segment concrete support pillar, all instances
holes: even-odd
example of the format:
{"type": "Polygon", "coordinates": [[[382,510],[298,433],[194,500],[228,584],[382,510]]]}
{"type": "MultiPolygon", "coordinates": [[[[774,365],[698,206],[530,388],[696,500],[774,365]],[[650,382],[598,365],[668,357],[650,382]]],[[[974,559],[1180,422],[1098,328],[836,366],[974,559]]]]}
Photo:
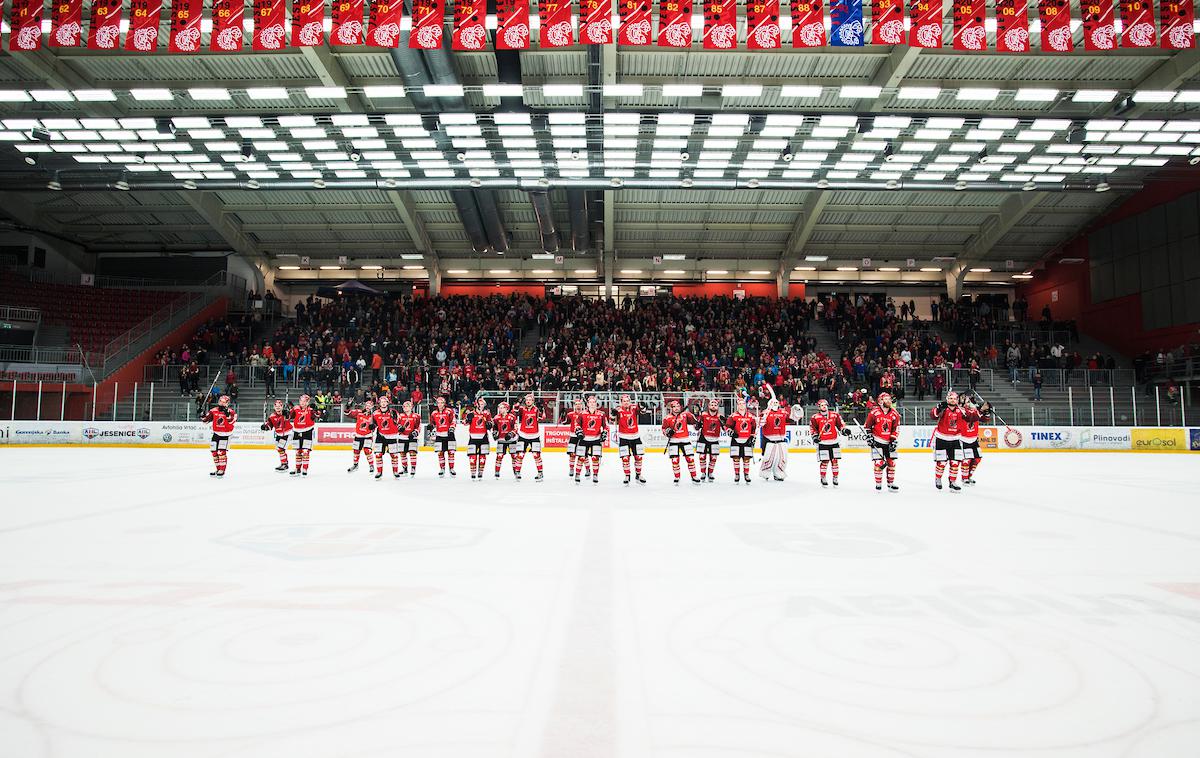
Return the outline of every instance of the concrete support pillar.
{"type": "Polygon", "coordinates": [[[793,261],[789,259],[784,259],[779,262],[776,274],[777,294],[780,299],[784,299],[788,298],[790,289],[791,278],[793,267],[793,261]]]}
{"type": "Polygon", "coordinates": [[[945,271],[947,295],[952,302],[957,302],[960,298],[962,294],[962,285],[968,270],[963,264],[955,264],[945,271]]]}
{"type": "Polygon", "coordinates": [[[437,258],[430,258],[426,263],[426,267],[429,277],[429,297],[436,297],[440,295],[442,279],[442,272],[440,262],[437,258]]]}
{"type": "Polygon", "coordinates": [[[603,259],[604,297],[616,299],[616,292],[613,277],[615,266],[615,251],[610,249],[603,252],[602,261],[603,259]]]}

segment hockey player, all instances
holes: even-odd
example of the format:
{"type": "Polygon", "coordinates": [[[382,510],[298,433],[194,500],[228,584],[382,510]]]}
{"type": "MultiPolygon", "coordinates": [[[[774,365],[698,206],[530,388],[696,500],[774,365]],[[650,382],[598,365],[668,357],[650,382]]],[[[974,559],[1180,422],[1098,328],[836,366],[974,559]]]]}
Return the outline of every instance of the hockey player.
{"type": "Polygon", "coordinates": [[[865,426],[872,449],[872,457],[876,490],[882,490],[884,473],[886,469],[887,489],[893,492],[899,489],[895,482],[896,451],[899,434],[900,416],[893,406],[892,397],[887,393],[880,393],[877,401],[868,413],[865,426]]]}
{"type": "Polygon", "coordinates": [[[577,449],[575,472],[575,482],[580,483],[580,473],[587,461],[591,470],[591,477],[594,484],[598,483],[600,463],[608,428],[608,413],[600,409],[595,395],[587,398],[587,408],[578,418],[580,429],[580,443],[577,449]]]}
{"type": "Polygon", "coordinates": [[[402,474],[407,474],[410,478],[416,476],[417,458],[420,443],[419,438],[421,426],[421,417],[419,413],[414,412],[412,401],[405,401],[402,406],[402,413],[398,415],[397,420],[399,431],[399,447],[402,466],[402,474]]]}
{"type": "Polygon", "coordinates": [[[237,413],[230,405],[230,397],[222,394],[218,399],[217,404],[209,409],[202,417],[202,421],[212,423],[212,437],[210,448],[214,464],[214,471],[210,472],[210,476],[221,477],[225,475],[228,458],[229,438],[233,431],[237,418],[237,413]]]}
{"type": "Polygon", "coordinates": [[[398,454],[399,454],[399,431],[398,415],[394,409],[390,407],[388,395],[380,395],[378,407],[372,417],[372,427],[375,433],[374,448],[376,462],[375,479],[380,480],[384,472],[383,457],[386,452],[390,457],[393,476],[396,480],[400,478],[398,454]]]}
{"type": "Polygon", "coordinates": [[[849,431],[846,427],[838,411],[831,411],[826,400],[821,398],[817,405],[817,413],[810,418],[810,426],[813,439],[816,444],[819,464],[820,482],[822,486],[828,486],[826,474],[829,468],[832,473],[832,484],[838,487],[839,465],[841,454],[839,435],[849,436],[849,431]]]}
{"type": "Polygon", "coordinates": [[[751,483],[750,468],[755,446],[755,440],[758,421],[756,415],[749,412],[747,402],[744,397],[738,397],[735,413],[731,414],[726,420],[725,425],[731,436],[730,448],[731,458],[734,465],[735,483],[740,482],[743,477],[746,484],[751,483]]]}
{"type": "Polygon", "coordinates": [[[310,406],[310,398],[306,393],[299,397],[299,404],[291,409],[291,421],[293,433],[293,439],[296,443],[296,462],[295,469],[291,472],[292,476],[300,475],[307,476],[311,452],[313,447],[314,431],[316,419],[315,409],[310,406]]]}
{"type": "Polygon", "coordinates": [[[434,433],[434,448],[437,453],[439,468],[439,477],[444,477],[446,470],[447,460],[449,464],[449,472],[452,477],[456,476],[455,465],[455,458],[456,444],[455,435],[456,415],[454,410],[448,407],[445,396],[439,396],[436,401],[436,408],[431,413],[427,428],[434,433]]]}
{"type": "Polygon", "coordinates": [[[693,454],[693,448],[690,436],[690,427],[697,426],[699,422],[695,415],[688,411],[683,410],[680,401],[674,400],[669,404],[670,414],[663,420],[662,431],[667,441],[667,452],[671,460],[674,479],[674,484],[678,485],[680,481],[680,456],[684,456],[693,483],[700,484],[701,480],[697,475],[693,454]]]}
{"type": "Polygon", "coordinates": [[[714,470],[720,451],[720,438],[722,429],[724,425],[724,419],[720,413],[718,401],[714,398],[709,401],[707,409],[701,412],[699,416],[699,423],[700,429],[696,445],[699,458],[700,475],[701,481],[715,482],[714,470]]]}
{"type": "Polygon", "coordinates": [[[966,485],[972,485],[976,483],[973,475],[980,462],[979,425],[983,421],[984,411],[991,408],[986,402],[981,407],[977,407],[969,396],[963,395],[960,400],[962,408],[962,422],[960,438],[962,447],[961,476],[962,483],[966,485]]]}
{"type": "Polygon", "coordinates": [[[275,445],[280,458],[280,465],[275,468],[276,471],[283,472],[288,470],[289,466],[287,454],[287,446],[292,428],[289,414],[285,411],[284,402],[280,399],[275,399],[273,406],[273,412],[261,426],[262,431],[273,430],[275,445]]]}
{"type": "Polygon", "coordinates": [[[630,460],[632,456],[636,481],[643,485],[647,481],[642,477],[643,466],[644,446],[640,436],[639,416],[640,410],[637,404],[632,402],[630,395],[622,393],[615,416],[615,422],[617,426],[618,450],[624,473],[624,484],[628,485],[631,480],[630,460]]]}
{"type": "Polygon", "coordinates": [[[956,482],[962,457],[962,448],[961,433],[963,425],[963,410],[958,404],[958,394],[954,391],[949,391],[945,400],[931,410],[931,418],[937,422],[933,435],[935,466],[935,487],[942,490],[942,477],[949,463],[948,485],[951,491],[960,491],[961,487],[956,482]]]}
{"type": "Polygon", "coordinates": [[[374,402],[369,398],[364,401],[362,409],[352,408],[345,413],[355,424],[353,447],[353,464],[346,471],[352,472],[358,469],[360,456],[365,450],[365,456],[368,463],[370,474],[375,472],[375,460],[371,441],[372,423],[372,417],[374,413],[374,402]]]}
{"type": "Polygon", "coordinates": [[[491,413],[487,410],[485,398],[479,397],[475,402],[475,406],[464,411],[464,420],[467,424],[469,437],[467,448],[472,480],[482,480],[490,447],[488,437],[488,431],[492,424],[491,413]]]}
{"type": "Polygon", "coordinates": [[[787,454],[787,426],[789,419],[798,421],[802,419],[802,410],[797,406],[786,410],[782,408],[778,399],[773,397],[768,401],[767,410],[762,414],[761,425],[763,441],[763,457],[760,467],[760,477],[764,479],[772,478],[776,481],[784,481],[786,476],[787,454]]]}
{"type": "Polygon", "coordinates": [[[493,419],[493,438],[497,446],[494,471],[496,480],[500,478],[503,459],[506,454],[510,456],[512,470],[516,479],[520,479],[517,458],[517,431],[518,417],[510,411],[510,405],[506,402],[501,402],[498,406],[496,415],[493,419]]]}
{"type": "MultiPolygon", "coordinates": [[[[582,453],[581,449],[582,443],[582,416],[584,412],[584,405],[582,399],[576,399],[571,410],[565,414],[565,422],[568,426],[570,431],[567,443],[567,449],[569,464],[568,476],[572,478],[575,474],[577,460],[582,453]]],[[[583,461],[585,475],[591,476],[591,461],[586,459],[583,461]]]]}
{"type": "Polygon", "coordinates": [[[533,393],[527,393],[524,399],[524,404],[517,409],[518,422],[518,450],[515,455],[516,479],[520,480],[524,457],[527,453],[532,452],[537,471],[535,482],[544,480],[542,453],[542,442],[540,424],[545,418],[544,412],[536,406],[533,393]]]}

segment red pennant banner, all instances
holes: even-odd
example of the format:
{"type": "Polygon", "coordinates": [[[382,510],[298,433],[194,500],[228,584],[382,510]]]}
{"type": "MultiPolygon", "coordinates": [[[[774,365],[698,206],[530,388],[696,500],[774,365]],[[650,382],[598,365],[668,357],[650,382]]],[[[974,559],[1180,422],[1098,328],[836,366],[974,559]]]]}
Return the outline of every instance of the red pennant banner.
{"type": "Polygon", "coordinates": [[[443,0],[413,0],[412,9],[412,27],[409,38],[409,47],[416,49],[437,49],[441,47],[443,35],[444,9],[443,0]]]}
{"type": "Polygon", "coordinates": [[[213,0],[212,9],[213,28],[210,37],[210,50],[220,52],[233,52],[242,50],[243,36],[244,0],[213,0]]]}
{"type": "Polygon", "coordinates": [[[779,22],[780,18],[780,0],[747,0],[746,8],[747,26],[747,47],[752,50],[763,50],[778,49],[782,47],[781,31],[779,22]]]}
{"type": "Polygon", "coordinates": [[[162,5],[161,0],[131,0],[130,7],[130,23],[126,34],[125,49],[130,51],[145,52],[151,52],[157,49],[162,5]]]}
{"type": "Polygon", "coordinates": [[[364,0],[333,0],[331,44],[336,45],[361,45],[364,40],[363,18],[364,14],[364,0]]]}
{"type": "Polygon", "coordinates": [[[50,47],[79,47],[82,39],[82,0],[55,0],[51,7],[51,29],[48,43],[50,47]]]}
{"type": "Polygon", "coordinates": [[[1084,49],[1090,51],[1101,51],[1116,49],[1116,34],[1114,16],[1113,0],[1082,0],[1081,5],[1084,45],[1084,49]]]}
{"type": "Polygon", "coordinates": [[[10,28],[9,51],[27,51],[40,49],[41,43],[41,25],[43,13],[43,0],[14,0],[10,22],[10,28]]]}
{"type": "Polygon", "coordinates": [[[940,48],[942,44],[942,0],[911,0],[909,9],[911,22],[909,43],[911,47],[926,48],[940,48]]]}
{"type": "Polygon", "coordinates": [[[652,30],[650,0],[618,0],[618,8],[620,15],[620,26],[617,39],[618,45],[639,46],[650,45],[652,30]]]}
{"type": "Polygon", "coordinates": [[[1119,0],[1119,11],[1122,24],[1121,43],[1123,47],[1143,48],[1154,47],[1157,42],[1155,22],[1153,11],[1152,0],[1119,0]]]}
{"type": "Polygon", "coordinates": [[[987,36],[985,26],[986,11],[985,0],[955,0],[953,7],[953,46],[955,50],[972,51],[986,50],[987,46],[987,36]]]}
{"type": "Polygon", "coordinates": [[[687,48],[692,45],[692,32],[691,19],[693,11],[693,0],[660,0],[658,22],[658,47],[687,48]]]}
{"type": "Polygon", "coordinates": [[[452,48],[456,51],[476,51],[484,49],[487,43],[487,33],[485,25],[486,5],[486,0],[454,0],[454,12],[452,38],[452,48]]]}
{"type": "Polygon", "coordinates": [[[704,7],[703,48],[708,49],[735,49],[737,45],[736,16],[736,0],[707,0],[704,7]]]}
{"type": "Polygon", "coordinates": [[[529,0],[496,0],[497,16],[497,29],[495,43],[496,48],[502,50],[522,50],[530,48],[530,13],[529,0]]]}
{"type": "Polygon", "coordinates": [[[1024,53],[1030,51],[1030,43],[1028,13],[1028,0],[996,0],[996,9],[997,29],[996,33],[997,51],[1007,53],[1024,53]]]}
{"type": "Polygon", "coordinates": [[[192,53],[200,50],[200,23],[203,13],[203,0],[172,0],[170,13],[169,52],[174,53],[192,53]]]}
{"type": "Polygon", "coordinates": [[[613,32],[611,19],[612,13],[612,0],[580,0],[580,42],[584,44],[613,44],[613,32]]]}
{"type": "Polygon", "coordinates": [[[324,39],[324,0],[293,0],[292,7],[292,20],[291,43],[293,47],[310,47],[323,45],[324,39]]]}
{"type": "Polygon", "coordinates": [[[253,26],[252,49],[258,51],[280,50],[286,46],[285,24],[286,13],[284,0],[253,0],[253,26]]]}
{"type": "Polygon", "coordinates": [[[571,19],[571,12],[572,8],[570,0],[539,0],[538,7],[539,25],[539,42],[541,47],[564,47],[573,44],[573,29],[571,19]]]}
{"type": "Polygon", "coordinates": [[[374,47],[393,48],[398,47],[400,36],[400,25],[402,17],[403,5],[402,0],[373,0],[371,5],[366,36],[367,44],[374,47]]]}
{"type": "Polygon", "coordinates": [[[904,5],[904,0],[871,0],[872,23],[871,44],[882,45],[894,45],[903,44],[905,40],[904,5]]]}
{"type": "Polygon", "coordinates": [[[1038,0],[1038,11],[1041,28],[1041,44],[1043,50],[1058,52],[1070,52],[1074,50],[1074,45],[1070,23],[1070,8],[1068,0],[1038,0]]]}
{"type": "Polygon", "coordinates": [[[88,49],[112,50],[119,48],[120,40],[120,25],[122,14],[122,0],[92,0],[88,42],[88,49]]]}
{"type": "Polygon", "coordinates": [[[1161,47],[1169,49],[1190,49],[1195,46],[1194,31],[1194,0],[1160,0],[1161,47]]]}
{"type": "Polygon", "coordinates": [[[826,43],[824,21],[824,12],[822,0],[790,0],[790,9],[792,24],[792,43],[795,48],[823,47],[826,43]]]}

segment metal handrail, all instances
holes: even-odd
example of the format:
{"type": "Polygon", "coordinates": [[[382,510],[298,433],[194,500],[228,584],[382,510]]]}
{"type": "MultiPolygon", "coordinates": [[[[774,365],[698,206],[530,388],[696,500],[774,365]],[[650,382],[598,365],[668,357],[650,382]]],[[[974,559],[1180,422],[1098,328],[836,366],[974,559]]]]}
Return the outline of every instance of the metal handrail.
{"type": "Polygon", "coordinates": [[[41,323],[41,311],[37,308],[22,306],[18,306],[0,305],[0,320],[15,321],[21,321],[41,323]]]}
{"type": "Polygon", "coordinates": [[[50,348],[16,345],[0,345],[0,362],[51,364],[78,365],[82,364],[80,351],[75,348],[50,348]]]}

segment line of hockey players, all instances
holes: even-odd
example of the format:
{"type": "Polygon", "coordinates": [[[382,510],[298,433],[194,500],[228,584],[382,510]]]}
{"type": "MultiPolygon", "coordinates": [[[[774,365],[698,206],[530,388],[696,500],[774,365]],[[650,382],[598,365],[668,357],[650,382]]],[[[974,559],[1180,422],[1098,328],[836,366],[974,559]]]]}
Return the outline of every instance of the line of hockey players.
{"type": "MultiPolygon", "coordinates": [[[[804,419],[801,407],[783,408],[773,396],[761,415],[748,410],[745,397],[737,398],[735,412],[724,417],[715,398],[698,414],[683,408],[679,400],[671,400],[661,428],[676,485],[681,481],[681,458],[694,484],[713,482],[723,436],[728,436],[735,483],[749,484],[756,442],[763,447],[757,473],[765,480],[784,481],[787,470],[787,425],[804,419]]],[[[492,443],[496,446],[493,473],[498,480],[507,455],[514,478],[520,481],[526,455],[531,455],[536,467],[535,481],[544,480],[541,427],[547,416],[530,392],[516,408],[502,401],[492,415],[482,397],[460,415],[468,434],[467,451],[471,480],[483,480],[492,443]]],[[[610,424],[614,424],[625,483],[646,483],[643,473],[645,449],[640,432],[641,407],[624,394],[615,410],[602,409],[594,396],[575,402],[562,421],[568,426],[568,475],[578,483],[588,478],[598,484],[604,443],[608,438],[610,424]]],[[[390,459],[393,478],[415,477],[422,425],[421,416],[407,400],[398,409],[383,396],[346,411],[354,426],[351,473],[357,470],[362,456],[376,479],[384,477],[385,455],[390,459]]],[[[936,488],[940,490],[947,468],[949,489],[959,491],[959,480],[971,486],[980,460],[978,429],[991,410],[985,401],[976,407],[970,397],[952,392],[931,411],[936,488]]],[[[316,420],[309,396],[302,395],[294,408],[277,399],[260,429],[272,431],[280,462],[277,471],[289,471],[288,443],[296,449],[292,476],[307,476],[316,420]]],[[[900,417],[889,394],[885,392],[869,403],[864,423],[855,422],[870,447],[876,490],[898,491],[896,469],[900,417]]],[[[808,422],[817,452],[820,485],[839,486],[841,437],[852,435],[840,413],[821,400],[808,422]]],[[[438,477],[455,476],[456,429],[460,416],[439,396],[424,429],[431,433],[439,467],[438,477]]],[[[223,477],[227,469],[229,440],[238,416],[225,395],[202,418],[212,425],[213,476],[223,477]]]]}

